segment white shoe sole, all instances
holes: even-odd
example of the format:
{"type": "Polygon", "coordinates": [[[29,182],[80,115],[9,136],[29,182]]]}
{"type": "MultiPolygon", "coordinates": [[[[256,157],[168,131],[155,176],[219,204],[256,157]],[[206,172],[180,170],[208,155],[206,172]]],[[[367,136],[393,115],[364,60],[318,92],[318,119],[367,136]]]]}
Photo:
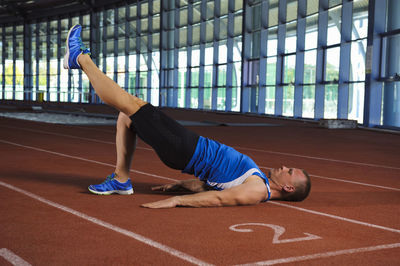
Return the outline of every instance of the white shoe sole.
{"type": "Polygon", "coordinates": [[[134,189],[124,190],[117,190],[102,192],[96,191],[89,188],[88,189],[89,191],[95,194],[100,195],[108,195],[115,194],[126,195],[130,195],[134,193],[133,190],[134,189]]]}

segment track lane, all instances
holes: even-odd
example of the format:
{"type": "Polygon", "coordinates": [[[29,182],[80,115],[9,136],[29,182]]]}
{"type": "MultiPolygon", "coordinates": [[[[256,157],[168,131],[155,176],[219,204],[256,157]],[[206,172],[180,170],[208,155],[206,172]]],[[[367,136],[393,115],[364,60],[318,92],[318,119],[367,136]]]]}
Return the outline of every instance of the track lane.
{"type": "MultiPolygon", "coordinates": [[[[19,156],[20,161],[26,161],[32,158],[29,164],[33,166],[42,161],[51,162],[58,170],[44,168],[47,166],[36,166],[37,176],[32,175],[20,180],[14,176],[10,179],[19,184],[32,186],[36,190],[40,190],[44,185],[47,189],[46,195],[85,210],[89,213],[96,214],[93,206],[105,205],[104,208],[112,212],[100,214],[105,220],[112,219],[115,223],[128,228],[133,227],[149,235],[154,234],[167,243],[173,243],[174,247],[182,247],[195,253],[202,249],[207,256],[207,261],[224,264],[243,263],[255,261],[251,259],[265,260],[265,257],[278,259],[288,255],[283,255],[287,247],[278,248],[269,245],[266,240],[274,234],[269,231],[268,236],[261,234],[256,237],[243,235],[236,242],[234,247],[222,248],[227,243],[223,236],[230,235],[232,240],[231,232],[221,234],[222,222],[228,226],[227,221],[244,222],[243,217],[251,217],[255,214],[259,222],[267,222],[279,224],[287,228],[287,237],[296,237],[310,231],[309,225],[315,224],[315,218],[296,214],[297,211],[290,211],[280,208],[273,208],[267,204],[257,206],[207,209],[173,209],[173,219],[171,219],[171,210],[162,210],[155,214],[160,217],[154,220],[155,211],[136,207],[142,202],[166,197],[165,195],[152,193],[148,190],[150,185],[159,181],[146,176],[137,175],[138,187],[137,194],[132,198],[132,202],[127,204],[124,197],[116,197],[100,198],[89,195],[84,192],[85,183],[95,179],[111,166],[101,165],[94,168],[86,161],[77,161],[65,163],[63,159],[55,159],[54,155],[44,156],[35,153],[35,155],[19,156]],[[251,246],[260,245],[254,252],[246,250],[249,254],[245,257],[240,257],[235,250],[243,248],[244,243],[251,240],[251,246]],[[80,192],[82,196],[89,199],[85,204],[80,197],[72,198],[80,192]],[[116,203],[128,205],[119,210],[115,210],[116,203]],[[135,213],[127,215],[126,220],[116,218],[128,212],[135,213]],[[296,226],[286,219],[289,217],[296,217],[296,226]],[[61,185],[64,189],[63,196],[55,189],[61,185]],[[173,236],[186,236],[177,243],[173,236]],[[198,223],[205,217],[213,217],[205,223],[198,223]],[[75,169],[90,169],[90,171],[77,173],[75,169]],[[216,236],[220,238],[210,243],[210,236],[216,236]],[[266,246],[272,251],[273,255],[264,250],[266,246]],[[47,173],[46,179],[40,177],[42,173],[47,173]],[[229,217],[229,220],[221,220],[222,217],[229,217]],[[197,232],[193,232],[193,227],[198,228],[197,232]],[[70,174],[73,180],[68,180],[70,174]],[[299,224],[306,225],[299,228],[299,224]],[[203,233],[200,237],[199,230],[203,233]],[[79,179],[83,174],[83,180],[79,179]],[[196,243],[192,240],[196,238],[196,243]]],[[[391,244],[385,240],[397,240],[396,236],[389,236],[379,231],[369,232],[352,225],[344,225],[330,220],[318,219],[318,223],[323,224],[325,228],[312,233],[323,235],[324,244],[318,243],[319,248],[323,251],[361,247],[358,242],[361,240],[372,245],[391,244]],[[349,240],[335,232],[328,232],[326,237],[326,228],[339,228],[354,235],[354,239],[349,240]],[[335,244],[334,241],[342,241],[341,245],[335,244]]],[[[83,150],[82,154],[88,155],[92,158],[100,157],[104,159],[113,157],[106,147],[100,147],[91,152],[83,150]]],[[[305,254],[304,247],[308,247],[308,251],[315,247],[315,243],[292,244],[290,249],[293,256],[305,254]],[[291,251],[296,249],[302,252],[291,251]]],[[[143,163],[147,160],[152,161],[144,168],[148,171],[150,165],[158,169],[158,164],[148,152],[143,151],[143,163]]],[[[65,141],[60,151],[73,151],[77,146],[74,141],[65,141]]],[[[9,168],[10,172],[21,170],[17,161],[9,168]]],[[[5,145],[1,145],[0,151],[5,151],[8,155],[12,154],[13,149],[6,150],[5,145]]],[[[31,144],[43,143],[34,138],[27,141],[31,144]]],[[[326,190],[321,182],[318,186],[322,189],[317,195],[326,190]]],[[[93,146],[85,143],[79,144],[89,149],[93,146]]],[[[389,260],[393,256],[391,251],[387,251],[389,260]]],[[[18,140],[21,136],[8,136],[18,140]]],[[[7,165],[2,165],[0,169],[6,169],[7,165]]],[[[55,144],[56,149],[60,148],[60,144],[55,144]]],[[[310,202],[306,200],[301,206],[310,202]]],[[[25,153],[23,148],[18,151],[25,153]]],[[[155,170],[162,172],[163,168],[155,170]]],[[[335,200],[328,204],[335,204],[335,200]]],[[[29,173],[29,168],[25,173],[29,173]]]]}
{"type": "MultiPolygon", "coordinates": [[[[385,168],[390,170],[381,172],[380,169],[366,169],[373,174],[377,171],[379,171],[379,177],[386,177],[386,180],[393,176],[393,181],[388,181],[386,182],[392,186],[398,184],[399,188],[367,183],[361,181],[369,177],[365,175],[365,169],[361,167],[353,168],[353,171],[361,171],[360,173],[356,173],[352,177],[360,175],[360,177],[353,180],[349,178],[344,178],[330,177],[319,174],[310,174],[312,176],[324,179],[339,181],[374,187],[373,186],[396,191],[400,191],[400,180],[395,176],[400,176],[399,172],[396,167],[389,166],[385,168]]],[[[76,136],[70,133],[69,134],[46,131],[38,129],[30,129],[13,126],[0,125],[0,127],[31,132],[31,133],[51,135],[63,138],[69,138],[102,144],[107,144],[113,147],[115,146],[115,141],[107,141],[100,139],[84,137],[85,136],[76,136]]],[[[266,162],[269,163],[268,160],[272,160],[274,163],[274,158],[278,158],[279,163],[275,163],[275,167],[279,167],[282,162],[281,158],[286,156],[286,154],[272,152],[273,156],[262,154],[268,152],[264,150],[258,150],[242,148],[253,152],[248,153],[252,158],[256,159],[261,168],[267,171],[271,166],[262,165],[266,162]]],[[[292,166],[299,167],[309,164],[309,160],[299,159],[294,160],[286,159],[284,164],[292,166]]],[[[147,145],[139,141],[138,150],[147,150],[152,151],[152,149],[147,145]]],[[[327,159],[327,161],[335,167],[340,169],[340,161],[327,159]]],[[[325,163],[324,171],[329,171],[329,164],[327,170],[325,163]]],[[[110,130],[108,131],[114,134],[114,131],[110,130]]],[[[383,178],[375,179],[373,180],[380,180],[383,178]]],[[[374,168],[370,164],[366,164],[374,168]]],[[[58,129],[56,127],[52,129],[58,129]]],[[[320,169],[314,170],[319,171],[320,169]]]]}

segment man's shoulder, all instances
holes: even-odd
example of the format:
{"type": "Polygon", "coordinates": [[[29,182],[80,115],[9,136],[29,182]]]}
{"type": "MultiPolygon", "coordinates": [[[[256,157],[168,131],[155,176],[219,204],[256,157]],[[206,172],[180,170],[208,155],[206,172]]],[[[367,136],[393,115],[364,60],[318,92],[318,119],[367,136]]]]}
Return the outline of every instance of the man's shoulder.
{"type": "Polygon", "coordinates": [[[265,186],[265,180],[261,177],[257,175],[252,175],[248,177],[243,183],[254,182],[259,184],[265,186]]]}
{"type": "Polygon", "coordinates": [[[251,175],[251,176],[247,178],[244,182],[244,183],[249,184],[251,184],[252,189],[260,193],[266,193],[266,199],[264,200],[268,200],[270,196],[269,186],[263,178],[257,175],[251,175]]]}

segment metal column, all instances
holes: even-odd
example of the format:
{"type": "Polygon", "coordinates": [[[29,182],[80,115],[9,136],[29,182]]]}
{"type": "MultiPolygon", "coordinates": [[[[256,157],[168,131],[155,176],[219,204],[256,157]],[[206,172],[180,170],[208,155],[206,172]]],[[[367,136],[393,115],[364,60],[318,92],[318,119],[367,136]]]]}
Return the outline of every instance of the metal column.
{"type": "Polygon", "coordinates": [[[295,118],[302,117],[303,103],[304,64],[305,37],[306,31],[305,32],[306,26],[306,15],[307,11],[306,7],[307,3],[306,0],[299,0],[298,3],[297,26],[297,32],[296,59],[295,68],[294,103],[294,111],[293,113],[295,118]]]}
{"type": "MultiPolygon", "coordinates": [[[[398,81],[396,82],[386,82],[384,86],[383,111],[383,126],[391,126],[400,127],[400,82],[398,81]]],[[[386,54],[387,54],[386,63],[387,61],[385,77],[392,77],[397,74],[400,75],[400,65],[399,61],[400,57],[400,44],[399,37],[395,38],[391,38],[389,37],[387,41],[387,47],[383,47],[383,49],[387,49],[386,54]]],[[[400,29],[400,1],[388,0],[387,31],[390,32],[390,31],[400,29]]]]}
{"type": "Polygon", "coordinates": [[[325,56],[325,48],[327,44],[327,37],[328,15],[328,0],[320,0],[319,3],[318,33],[317,55],[316,74],[315,97],[315,119],[320,119],[324,117],[324,108],[325,86],[325,71],[326,67],[325,56]]]}
{"type": "Polygon", "coordinates": [[[350,68],[351,48],[352,21],[353,13],[352,15],[353,5],[353,1],[347,0],[343,0],[342,11],[341,35],[340,54],[339,78],[338,91],[338,100],[337,117],[340,119],[348,119],[349,95],[349,88],[350,68]]]}
{"type": "Polygon", "coordinates": [[[386,0],[369,0],[369,8],[368,33],[367,44],[366,67],[365,90],[364,113],[364,126],[374,127],[372,126],[380,125],[381,121],[382,86],[382,82],[379,82],[380,73],[379,64],[380,66],[381,40],[382,39],[378,36],[385,31],[386,13],[386,9],[381,7],[386,5],[386,0]]]}

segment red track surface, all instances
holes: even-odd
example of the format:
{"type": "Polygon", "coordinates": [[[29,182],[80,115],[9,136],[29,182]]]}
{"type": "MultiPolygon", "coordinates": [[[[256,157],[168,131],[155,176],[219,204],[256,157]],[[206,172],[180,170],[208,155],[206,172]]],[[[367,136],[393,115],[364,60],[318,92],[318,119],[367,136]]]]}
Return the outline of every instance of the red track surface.
{"type": "MultiPolygon", "coordinates": [[[[206,263],[220,265],[242,264],[260,262],[267,264],[287,263],[301,265],[400,265],[400,135],[360,130],[329,130],[302,123],[272,120],[272,123],[282,123],[277,127],[191,127],[198,133],[226,143],[249,155],[262,167],[278,167],[282,165],[305,168],[312,176],[312,190],[309,198],[302,203],[272,202],[252,206],[221,208],[182,208],[155,210],[140,208],[140,204],[171,196],[149,190],[152,185],[170,182],[167,178],[179,180],[190,177],[165,167],[153,152],[141,141],[134,158],[132,176],[135,192],[134,196],[96,196],[88,193],[86,187],[90,184],[101,182],[112,170],[115,162],[114,131],[113,127],[86,127],[55,125],[0,118],[0,265],[8,265],[10,260],[19,258],[32,265],[183,265],[206,263]],[[238,226],[237,229],[252,229],[254,232],[235,232],[229,227],[246,223],[256,223],[265,225],[238,226]],[[273,227],[280,226],[286,230],[279,238],[273,227]],[[293,241],[299,238],[309,237],[305,233],[314,235],[311,240],[293,241]],[[275,237],[279,243],[272,243],[275,237]]],[[[235,116],[224,116],[225,120],[234,121],[267,122],[254,118],[235,116]]],[[[176,111],[171,114],[178,119],[184,118],[182,112],[176,111]]]]}

